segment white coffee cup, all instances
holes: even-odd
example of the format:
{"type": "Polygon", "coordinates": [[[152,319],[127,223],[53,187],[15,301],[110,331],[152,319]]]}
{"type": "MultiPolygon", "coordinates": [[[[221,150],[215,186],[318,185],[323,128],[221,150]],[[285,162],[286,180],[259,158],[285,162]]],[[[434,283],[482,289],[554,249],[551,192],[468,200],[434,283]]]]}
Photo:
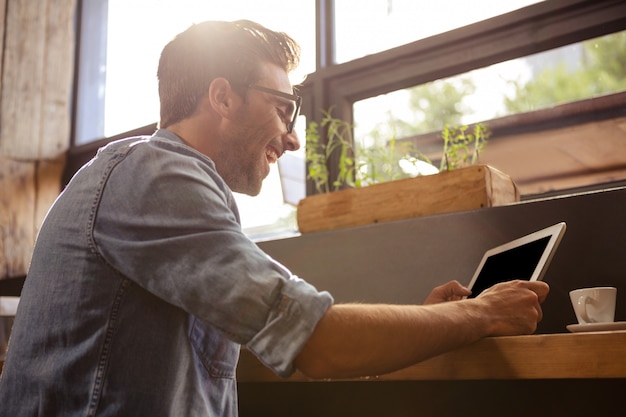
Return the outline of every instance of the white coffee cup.
{"type": "Polygon", "coordinates": [[[617,290],[615,287],[594,287],[592,288],[583,288],[570,291],[570,299],[579,324],[601,323],[614,321],[617,290]]]}

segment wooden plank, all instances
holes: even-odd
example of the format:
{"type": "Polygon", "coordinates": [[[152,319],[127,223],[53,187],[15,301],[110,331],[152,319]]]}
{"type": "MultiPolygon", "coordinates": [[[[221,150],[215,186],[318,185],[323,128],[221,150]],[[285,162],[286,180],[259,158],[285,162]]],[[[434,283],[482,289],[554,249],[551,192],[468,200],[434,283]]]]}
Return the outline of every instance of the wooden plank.
{"type": "Polygon", "coordinates": [[[299,201],[297,212],[298,227],[302,233],[349,227],[421,216],[507,204],[519,201],[519,193],[515,184],[508,175],[486,165],[477,165],[433,175],[393,181],[360,188],[347,189],[335,192],[311,196],[299,201]]]}
{"type": "MultiPolygon", "coordinates": [[[[626,331],[606,332],[520,336],[487,338],[465,347],[438,356],[390,374],[352,379],[352,381],[400,381],[423,380],[475,380],[498,379],[508,380],[531,379],[578,379],[601,378],[626,378],[626,356],[623,351],[626,344],[626,331]]],[[[264,367],[250,352],[243,350],[238,367],[238,382],[306,382],[313,381],[298,371],[288,379],[280,378],[264,367]]]]}
{"type": "Polygon", "coordinates": [[[39,140],[40,150],[37,159],[47,159],[56,158],[62,155],[69,149],[71,129],[71,96],[74,74],[75,38],[75,27],[74,16],[76,8],[76,0],[48,0],[46,23],[45,50],[47,51],[45,65],[44,82],[45,88],[42,105],[42,116],[39,140]]]}
{"type": "Polygon", "coordinates": [[[0,156],[0,279],[5,278],[22,276],[26,274],[29,266],[37,233],[48,210],[60,192],[62,176],[64,167],[64,157],[51,161],[34,162],[16,161],[0,156]]]}
{"type": "Polygon", "coordinates": [[[35,163],[16,161],[0,156],[0,278],[21,276],[26,273],[30,260],[35,238],[34,211],[36,198],[35,163]]]}
{"type": "Polygon", "coordinates": [[[70,138],[70,103],[73,69],[74,32],[73,25],[73,17],[75,9],[75,0],[48,0],[44,2],[25,0],[7,0],[5,32],[4,66],[2,76],[2,91],[0,107],[0,154],[16,159],[33,160],[55,158],[68,149],[70,138]]]}
{"type": "Polygon", "coordinates": [[[73,18],[76,0],[48,0],[40,2],[25,0],[0,0],[0,20],[2,24],[2,62],[0,86],[0,278],[26,275],[38,229],[48,209],[60,191],[65,152],[69,146],[70,134],[70,93],[72,84],[74,39],[73,18]]]}

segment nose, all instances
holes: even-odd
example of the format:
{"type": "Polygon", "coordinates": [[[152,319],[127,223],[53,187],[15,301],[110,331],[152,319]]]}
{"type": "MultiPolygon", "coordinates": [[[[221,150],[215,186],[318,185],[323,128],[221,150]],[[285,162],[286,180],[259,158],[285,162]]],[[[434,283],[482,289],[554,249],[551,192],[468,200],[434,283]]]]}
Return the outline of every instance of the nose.
{"type": "Polygon", "coordinates": [[[297,134],[295,130],[290,133],[285,133],[283,136],[283,145],[285,150],[288,151],[295,151],[299,149],[300,148],[300,144],[299,139],[297,134]]]}

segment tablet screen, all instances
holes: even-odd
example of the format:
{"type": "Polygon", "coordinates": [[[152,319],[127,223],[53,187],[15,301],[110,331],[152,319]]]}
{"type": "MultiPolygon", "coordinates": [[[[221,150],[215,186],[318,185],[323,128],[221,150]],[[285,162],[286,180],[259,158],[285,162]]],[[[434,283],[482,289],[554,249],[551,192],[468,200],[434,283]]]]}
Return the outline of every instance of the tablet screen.
{"type": "Polygon", "coordinates": [[[472,298],[476,296],[486,289],[500,282],[518,279],[530,280],[552,236],[546,236],[537,240],[489,256],[485,261],[472,287],[472,294],[467,298],[472,298]]]}

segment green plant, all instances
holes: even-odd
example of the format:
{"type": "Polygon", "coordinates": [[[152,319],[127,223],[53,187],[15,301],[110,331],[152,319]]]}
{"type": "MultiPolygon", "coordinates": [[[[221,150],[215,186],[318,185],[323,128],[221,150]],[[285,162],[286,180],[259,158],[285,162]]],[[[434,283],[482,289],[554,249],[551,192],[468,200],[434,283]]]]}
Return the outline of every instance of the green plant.
{"type": "Polygon", "coordinates": [[[323,113],[322,123],[311,122],[306,130],[306,159],[308,167],[308,178],[313,180],[316,190],[320,193],[324,193],[338,190],[342,185],[355,186],[353,176],[355,164],[353,156],[352,126],[348,123],[331,115],[332,109],[323,113]],[[332,155],[339,148],[338,168],[339,172],[337,178],[330,181],[330,173],[327,165],[332,155]],[[327,138],[325,144],[321,140],[320,127],[325,129],[327,138]]]}
{"type": "MultiPolygon", "coordinates": [[[[325,193],[337,190],[345,186],[358,187],[419,175],[419,165],[424,163],[431,164],[430,160],[411,144],[405,143],[401,146],[397,143],[395,135],[383,145],[355,147],[352,135],[353,127],[346,121],[333,117],[330,111],[324,111],[321,123],[311,122],[306,130],[306,148],[307,178],[312,180],[318,193],[325,193]],[[335,154],[338,170],[337,178],[331,178],[327,163],[335,154]],[[402,165],[412,167],[417,174],[408,173],[402,165]],[[326,134],[326,141],[322,142],[321,128],[326,134]]],[[[455,127],[445,126],[442,132],[444,144],[440,170],[451,170],[459,167],[476,163],[479,154],[483,149],[490,134],[484,124],[476,124],[473,133],[467,133],[468,126],[455,127]]]]}
{"type": "Polygon", "coordinates": [[[448,171],[465,166],[475,164],[478,160],[479,155],[486,145],[487,140],[491,134],[486,125],[479,123],[474,126],[473,132],[467,132],[469,127],[467,125],[456,127],[445,126],[441,134],[444,143],[443,148],[443,153],[439,171],[447,170],[448,171]]]}
{"type": "Polygon", "coordinates": [[[420,163],[424,163],[431,164],[430,160],[416,149],[412,143],[408,142],[402,142],[398,143],[394,134],[389,141],[381,145],[367,146],[357,146],[355,159],[357,166],[355,183],[358,187],[415,176],[420,170],[420,163]]]}

